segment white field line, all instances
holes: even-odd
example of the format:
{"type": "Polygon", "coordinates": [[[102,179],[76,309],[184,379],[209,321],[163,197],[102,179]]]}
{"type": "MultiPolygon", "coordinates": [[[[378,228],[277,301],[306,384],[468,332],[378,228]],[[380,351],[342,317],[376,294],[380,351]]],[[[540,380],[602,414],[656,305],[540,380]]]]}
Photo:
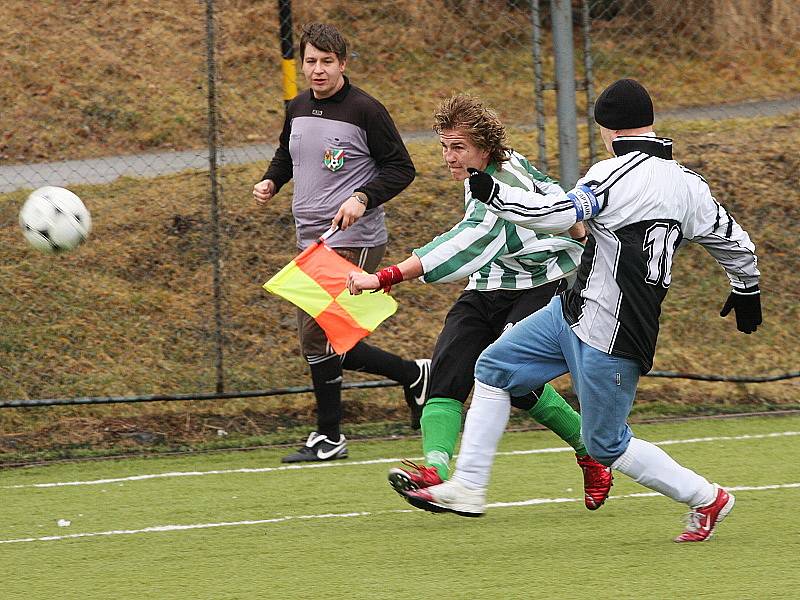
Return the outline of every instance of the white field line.
{"type": "MultiPolygon", "coordinates": [[[[275,467],[229,469],[219,470],[172,472],[136,475],[124,477],[77,481],[55,482],[1,486],[0,489],[51,488],[91,485],[99,485],[167,478],[233,474],[249,474],[324,468],[333,468],[401,462],[401,458],[382,458],[360,461],[337,461],[275,467]]],[[[800,435],[799,431],[787,431],[762,434],[744,434],[736,436],[722,436],[669,440],[665,440],[653,443],[657,445],[668,445],[725,441],[739,441],[774,438],[800,435]]],[[[516,456],[564,452],[573,452],[572,448],[564,446],[551,448],[498,452],[496,456],[516,456]]],[[[416,457],[409,459],[415,461],[422,461],[424,457],[416,457]]]]}
{"type": "MultiPolygon", "coordinates": [[[[421,512],[416,509],[396,509],[398,510],[370,511],[343,513],[332,513],[312,515],[283,516],[266,519],[180,525],[160,525],[138,529],[80,533],[61,535],[0,540],[0,544],[58,541],[80,538],[115,536],[216,528],[273,524],[292,521],[351,518],[377,516],[402,513],[421,512]]],[[[486,508],[507,508],[584,501],[580,498],[539,498],[510,502],[499,502],[488,504],[486,508]]],[[[782,489],[800,488],[800,483],[775,484],[760,486],[747,486],[725,487],[730,491],[760,491],[782,489]]],[[[615,500],[658,497],[662,495],[655,492],[642,492],[608,497],[615,500]]]]}

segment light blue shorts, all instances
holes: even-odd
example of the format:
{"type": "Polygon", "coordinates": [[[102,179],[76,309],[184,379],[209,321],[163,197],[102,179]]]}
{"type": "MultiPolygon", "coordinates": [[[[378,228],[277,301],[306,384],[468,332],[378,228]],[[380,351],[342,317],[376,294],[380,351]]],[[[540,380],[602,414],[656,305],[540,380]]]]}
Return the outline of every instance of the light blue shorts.
{"type": "Polygon", "coordinates": [[[577,337],[564,319],[560,297],[554,297],[547,306],[521,321],[505,332],[481,354],[475,368],[475,377],[482,383],[508,391],[512,396],[521,396],[568,372],[571,376],[574,390],[580,402],[582,422],[582,437],[590,455],[603,464],[610,465],[626,451],[632,433],[627,421],[634,399],[640,374],[640,367],[637,361],[610,355],[586,344],[577,337]]]}

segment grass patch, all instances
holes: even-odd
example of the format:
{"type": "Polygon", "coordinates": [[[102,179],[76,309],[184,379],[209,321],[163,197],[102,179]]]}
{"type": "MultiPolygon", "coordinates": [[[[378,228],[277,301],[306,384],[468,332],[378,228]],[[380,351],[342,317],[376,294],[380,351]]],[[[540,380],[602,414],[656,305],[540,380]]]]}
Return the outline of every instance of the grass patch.
{"type": "MultiPolygon", "coordinates": [[[[386,484],[387,458],[420,455],[418,439],[352,443],[350,460],[308,469],[277,470],[281,449],[208,455],[66,464],[5,471],[0,542],[54,536],[51,540],[0,543],[0,557],[9,574],[2,587],[6,598],[244,598],[311,598],[324,588],[330,595],[357,599],[382,597],[415,598],[420,594],[408,586],[409,575],[419,569],[421,547],[425,549],[426,582],[442,598],[511,598],[535,596],[546,598],[763,598],[791,598],[800,584],[794,551],[800,528],[790,516],[798,498],[796,465],[799,458],[796,436],[770,435],[798,431],[800,417],[641,425],[636,434],[651,441],[719,438],[712,441],[672,444],[664,448],[680,462],[735,490],[736,506],[708,544],[677,545],[670,539],[682,530],[681,515],[686,507],[661,497],[632,497],[649,491],[621,475],[615,478],[613,496],[602,509],[591,513],[582,507],[581,475],[570,452],[498,455],[487,500],[491,503],[519,503],[538,498],[537,504],[490,507],[481,520],[413,511],[386,484]],[[308,552],[308,544],[327,539],[346,553],[308,552]],[[598,594],[598,548],[615,559],[603,563],[603,583],[598,594]],[[32,484],[99,481],[95,484],[36,487],[32,484]],[[186,475],[108,481],[169,473],[186,475]],[[109,534],[59,539],[62,535],[109,534]],[[464,557],[450,549],[469,549],[464,557]],[[514,563],[510,557],[533,557],[514,563]]],[[[498,449],[504,453],[547,449],[557,445],[550,432],[507,433],[498,449]]]]}

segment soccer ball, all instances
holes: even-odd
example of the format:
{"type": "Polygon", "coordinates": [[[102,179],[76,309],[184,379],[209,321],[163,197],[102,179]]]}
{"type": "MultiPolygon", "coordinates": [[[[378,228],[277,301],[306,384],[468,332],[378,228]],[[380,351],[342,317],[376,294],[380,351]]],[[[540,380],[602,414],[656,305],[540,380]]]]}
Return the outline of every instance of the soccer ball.
{"type": "Polygon", "coordinates": [[[60,187],[46,186],[33,191],[28,197],[19,212],[19,222],[26,240],[36,249],[50,253],[64,252],[73,249],[85,241],[91,229],[91,215],[79,197],[69,190],[60,187]]]}

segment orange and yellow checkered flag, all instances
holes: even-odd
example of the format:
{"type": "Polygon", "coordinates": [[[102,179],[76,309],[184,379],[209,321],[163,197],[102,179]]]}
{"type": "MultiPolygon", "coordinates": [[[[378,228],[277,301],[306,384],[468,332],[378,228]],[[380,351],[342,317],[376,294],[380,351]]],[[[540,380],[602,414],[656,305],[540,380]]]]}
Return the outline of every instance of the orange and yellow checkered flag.
{"type": "Polygon", "coordinates": [[[396,312],[397,302],[386,293],[368,293],[355,296],[348,291],[346,283],[349,272],[360,268],[341,257],[321,240],[305,250],[264,284],[265,289],[288,300],[313,317],[325,332],[334,350],[339,354],[347,352],[360,340],[375,330],[380,323],[396,312]]]}

